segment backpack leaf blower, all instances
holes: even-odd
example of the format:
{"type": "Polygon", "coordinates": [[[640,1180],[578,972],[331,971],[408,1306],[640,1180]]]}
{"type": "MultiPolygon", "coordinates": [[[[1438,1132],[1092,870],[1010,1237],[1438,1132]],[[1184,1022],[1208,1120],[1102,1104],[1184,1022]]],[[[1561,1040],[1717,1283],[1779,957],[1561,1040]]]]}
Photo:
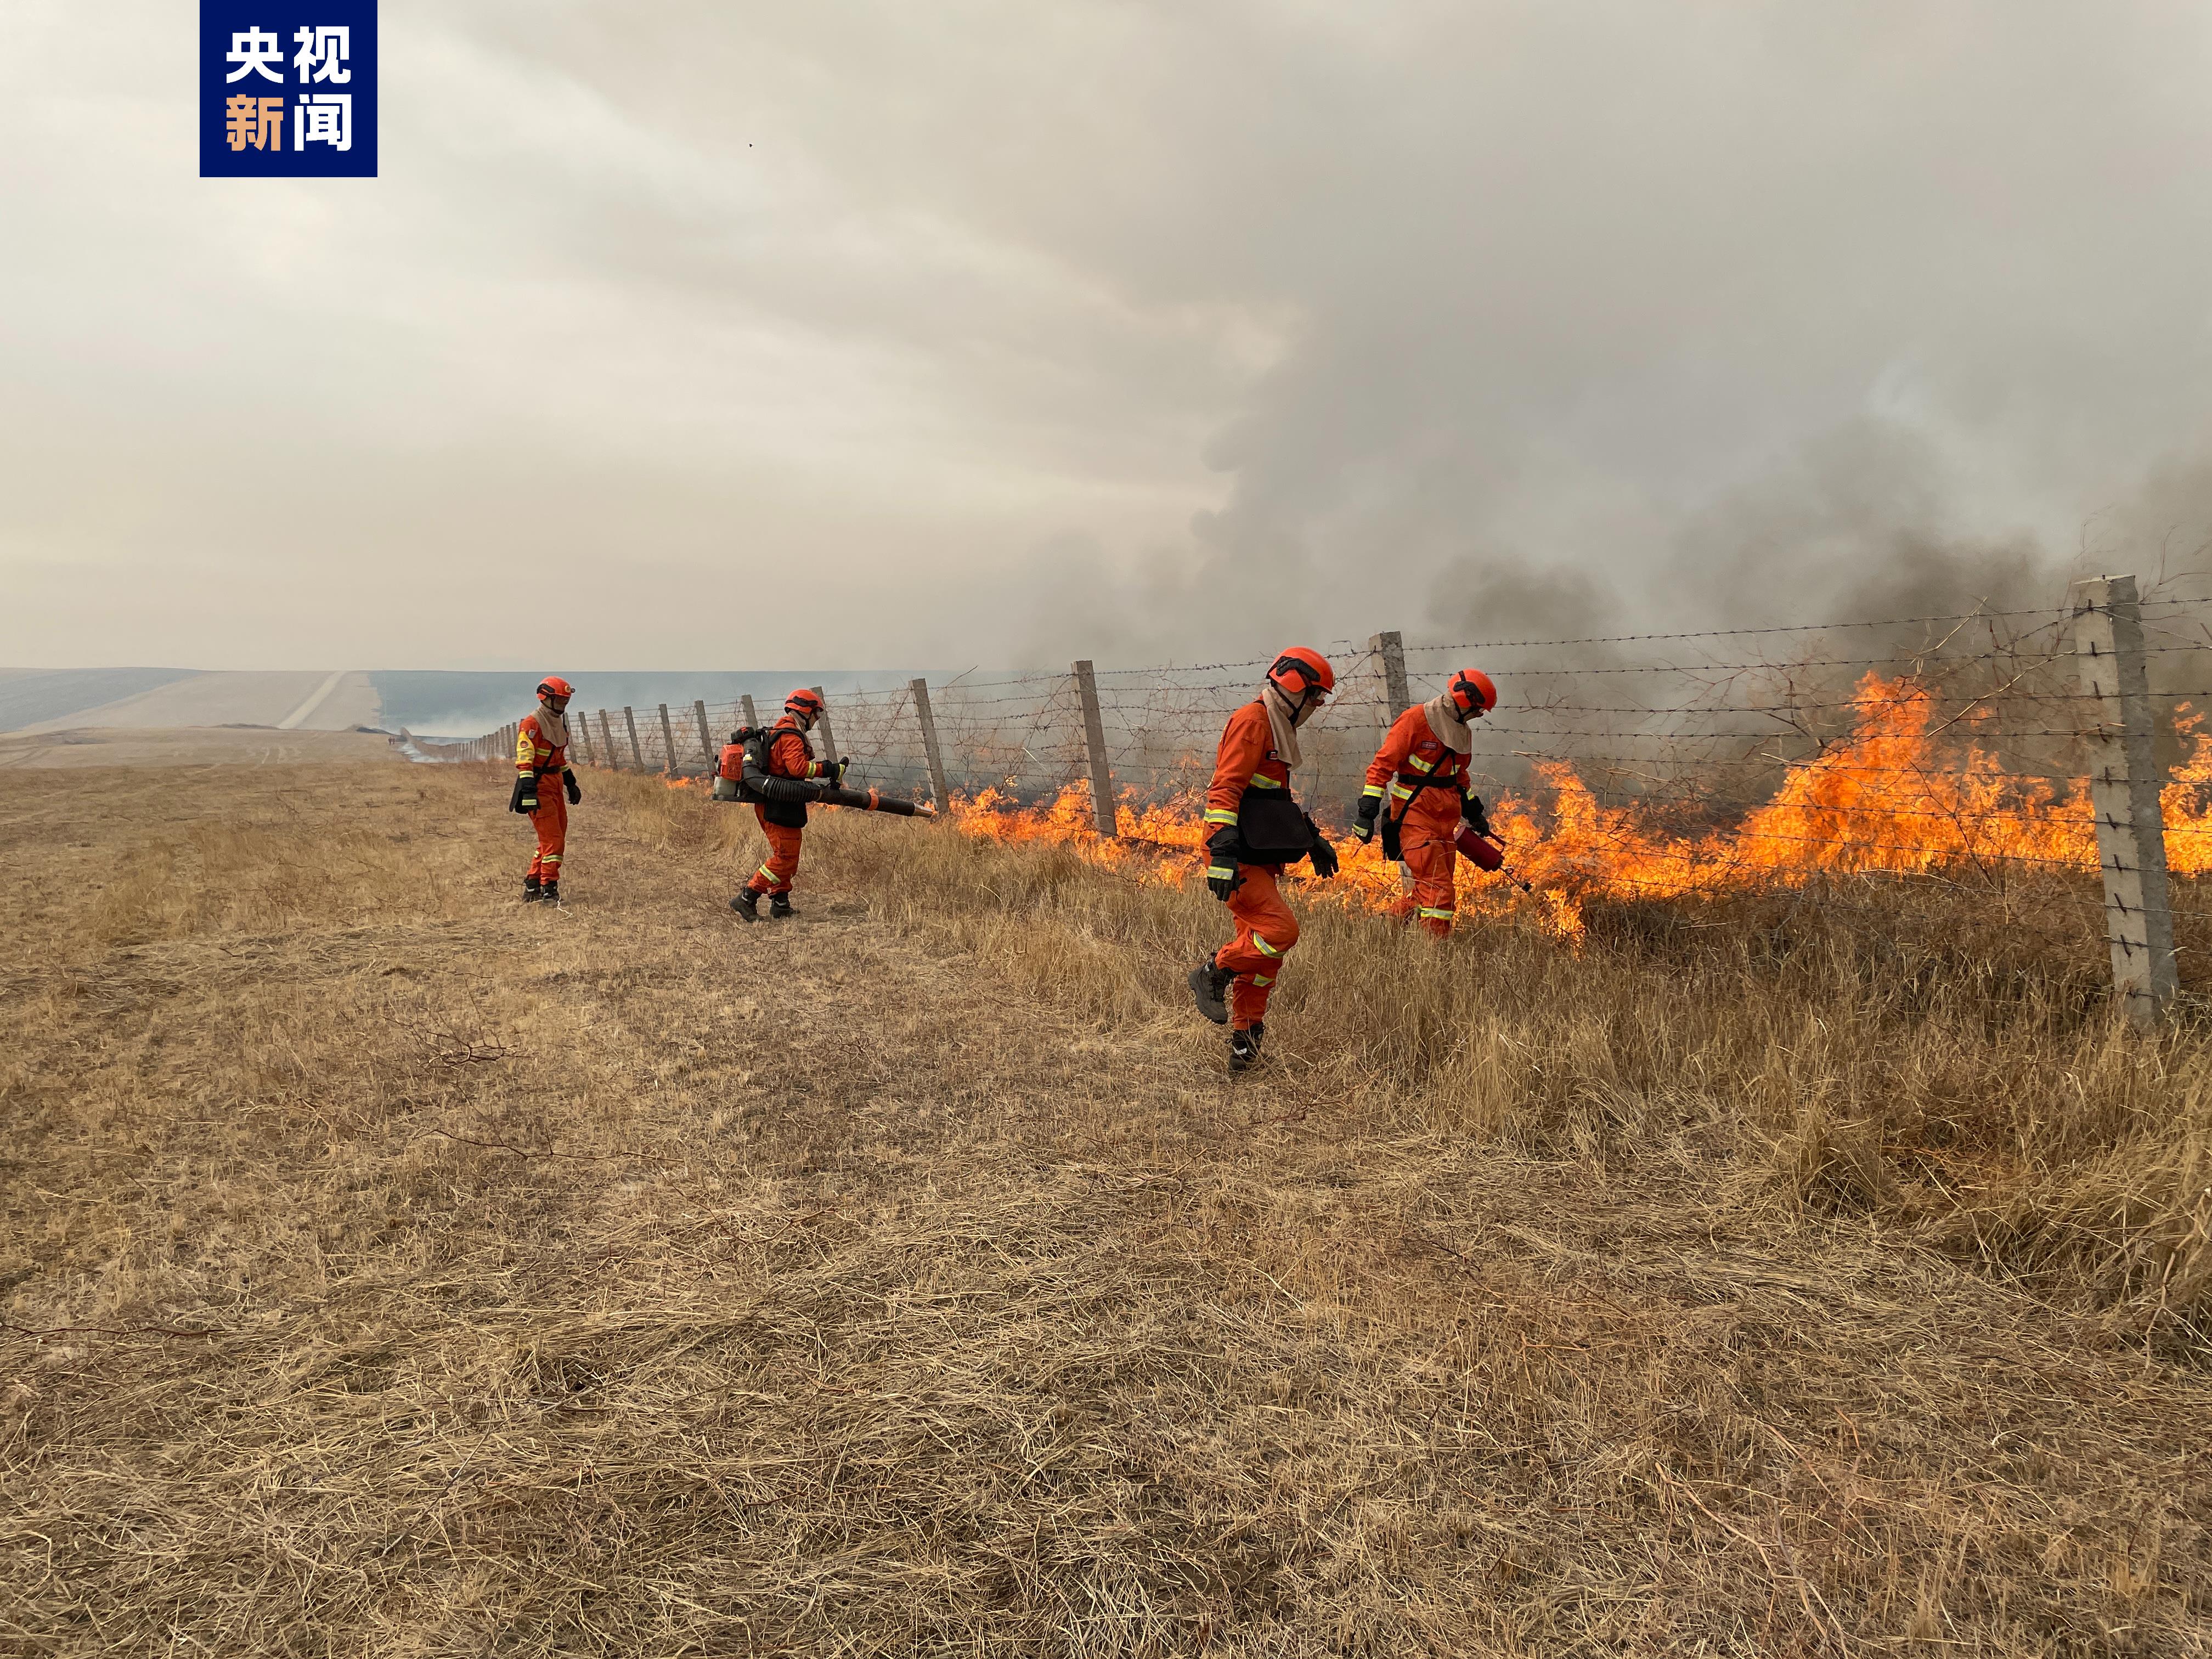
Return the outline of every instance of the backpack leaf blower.
{"type": "Polygon", "coordinates": [[[713,789],[713,799],[721,801],[833,805],[904,817],[935,817],[934,810],[925,805],[884,794],[874,786],[864,790],[845,788],[839,781],[786,778],[770,774],[768,768],[768,749],[775,733],[765,728],[746,727],[733,734],[730,744],[722,750],[713,789]]]}

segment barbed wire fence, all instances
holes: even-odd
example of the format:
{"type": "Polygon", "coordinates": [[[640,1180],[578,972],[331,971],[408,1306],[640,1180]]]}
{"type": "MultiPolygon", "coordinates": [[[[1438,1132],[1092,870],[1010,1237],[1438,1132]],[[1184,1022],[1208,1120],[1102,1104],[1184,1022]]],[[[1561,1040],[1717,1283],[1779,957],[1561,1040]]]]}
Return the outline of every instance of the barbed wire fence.
{"type": "MultiPolygon", "coordinates": [[[[1784,877],[1907,874],[1978,887],[2019,914],[2071,907],[2106,934],[2115,994],[2142,1024],[2161,1018],[2177,992],[2175,929],[2212,921],[2172,896],[2212,865],[2212,742],[2198,750],[2198,707],[2212,696],[2212,596],[2116,577],[2077,584],[2065,606],[1790,626],[1571,638],[1512,638],[1409,645],[1395,632],[1322,647],[1339,672],[1333,705],[1303,732],[1295,790],[1324,823],[1343,824],[1382,732],[1402,711],[1434,696],[1462,663],[1483,667],[1501,687],[1500,709],[1474,726],[1474,787],[1484,797],[1552,795],[1554,816],[1536,872],[1548,884],[1666,898],[1784,877]]],[[[1097,837],[1143,840],[1158,823],[1199,817],[1223,721],[1257,694],[1271,659],[980,676],[837,696],[823,722],[823,747],[854,757],[851,781],[974,811],[1053,806],[1084,816],[1097,837]]],[[[573,751],[585,764],[684,779],[710,775],[730,732],[763,721],[747,699],[572,714],[573,751]]],[[[511,759],[515,726],[459,743],[410,739],[429,759],[511,759]]]]}

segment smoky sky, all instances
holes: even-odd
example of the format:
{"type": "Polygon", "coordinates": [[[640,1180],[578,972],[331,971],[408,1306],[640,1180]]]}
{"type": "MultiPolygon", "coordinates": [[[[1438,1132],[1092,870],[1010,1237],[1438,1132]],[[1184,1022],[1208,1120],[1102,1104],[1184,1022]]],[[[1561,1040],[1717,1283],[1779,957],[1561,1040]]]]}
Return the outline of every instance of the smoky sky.
{"type": "Polygon", "coordinates": [[[162,0],[9,0],[0,36],[0,664],[703,669],[1206,659],[1396,629],[1439,640],[1547,629],[1741,626],[2000,598],[2043,601],[2082,569],[2197,568],[2212,524],[2212,13],[2183,3],[608,3],[384,0],[382,177],[364,182],[198,179],[194,9],[162,0]]]}

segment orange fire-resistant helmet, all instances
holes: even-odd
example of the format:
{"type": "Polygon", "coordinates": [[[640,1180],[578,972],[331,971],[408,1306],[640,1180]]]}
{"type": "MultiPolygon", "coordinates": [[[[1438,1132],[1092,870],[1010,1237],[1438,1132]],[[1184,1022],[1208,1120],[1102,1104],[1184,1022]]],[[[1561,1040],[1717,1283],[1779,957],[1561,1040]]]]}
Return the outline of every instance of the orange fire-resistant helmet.
{"type": "Polygon", "coordinates": [[[1477,718],[1493,709],[1497,704],[1497,690],[1490,678],[1478,669],[1463,668],[1455,672],[1447,687],[1447,696],[1462,721],[1477,718]]]}
{"type": "Polygon", "coordinates": [[[818,718],[826,708],[825,701],[809,688],[800,688],[791,692],[786,699],[783,707],[786,713],[795,714],[810,720],[818,718]]]}
{"type": "Polygon", "coordinates": [[[1291,647],[1280,653],[1268,672],[1267,679],[1295,700],[1316,690],[1326,696],[1334,690],[1334,673],[1328,661],[1318,653],[1305,647],[1291,647]]]}
{"type": "Polygon", "coordinates": [[[537,695],[542,698],[568,698],[574,696],[574,689],[568,682],[558,676],[549,676],[537,687],[537,695]]]}

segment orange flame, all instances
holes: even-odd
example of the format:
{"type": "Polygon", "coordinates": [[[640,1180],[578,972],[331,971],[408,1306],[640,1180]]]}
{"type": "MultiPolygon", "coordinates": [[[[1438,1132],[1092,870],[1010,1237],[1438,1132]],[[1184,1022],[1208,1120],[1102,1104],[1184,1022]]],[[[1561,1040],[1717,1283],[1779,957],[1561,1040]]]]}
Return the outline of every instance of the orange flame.
{"type": "MultiPolygon", "coordinates": [[[[2090,872],[2099,866],[2087,780],[2074,780],[2062,794],[2049,781],[2008,773],[1994,752],[1967,738],[1946,753],[1933,695],[1920,684],[1869,673],[1856,689],[1853,731],[1815,758],[1790,766],[1776,794],[1732,826],[1686,833],[1662,829],[1648,806],[1604,805],[1567,762],[1537,765],[1549,799],[1504,796],[1489,813],[1506,854],[1507,880],[1468,871],[1468,878],[1571,940],[1583,934],[1583,906],[1592,898],[1686,897],[1794,885],[1824,874],[1985,870],[2024,860],[2039,868],[2090,872]]],[[[1203,842],[1202,799],[1192,795],[1148,805],[1126,791],[1116,810],[1117,840],[1102,839],[1093,822],[1088,786],[1078,781],[1042,807],[1024,808],[994,788],[952,801],[949,817],[965,834],[1005,842],[1068,844],[1090,860],[1142,881],[1171,884],[1194,878],[1203,842]]],[[[2162,792],[2170,868],[2179,875],[2212,871],[2212,731],[2185,705],[2176,726],[2187,756],[2162,792]]],[[[1342,866],[1334,888],[1345,899],[1379,908],[1396,902],[1404,888],[1398,869],[1375,845],[1335,841],[1342,866]]],[[[1313,881],[1302,865],[1285,873],[1302,886],[1313,881]]]]}

